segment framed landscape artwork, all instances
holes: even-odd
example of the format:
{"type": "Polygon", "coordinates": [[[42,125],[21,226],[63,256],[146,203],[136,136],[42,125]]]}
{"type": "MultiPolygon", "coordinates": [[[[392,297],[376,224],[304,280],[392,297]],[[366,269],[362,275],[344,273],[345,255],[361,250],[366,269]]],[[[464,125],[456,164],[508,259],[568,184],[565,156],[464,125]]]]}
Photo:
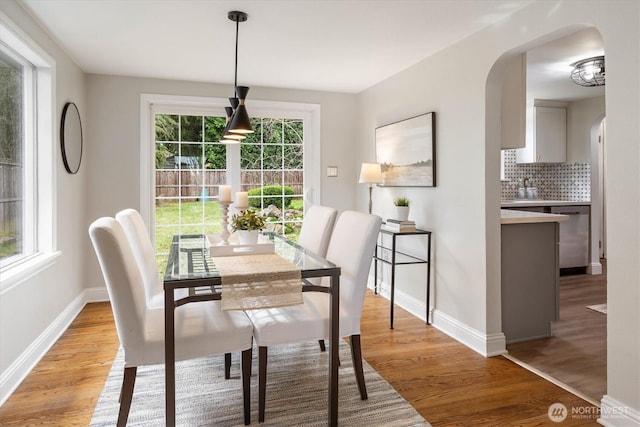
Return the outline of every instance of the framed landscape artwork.
{"type": "Polygon", "coordinates": [[[436,183],[435,162],[435,111],[419,116],[376,128],[375,133],[377,162],[381,164],[382,172],[382,181],[381,186],[426,187],[434,187],[436,183]]]}

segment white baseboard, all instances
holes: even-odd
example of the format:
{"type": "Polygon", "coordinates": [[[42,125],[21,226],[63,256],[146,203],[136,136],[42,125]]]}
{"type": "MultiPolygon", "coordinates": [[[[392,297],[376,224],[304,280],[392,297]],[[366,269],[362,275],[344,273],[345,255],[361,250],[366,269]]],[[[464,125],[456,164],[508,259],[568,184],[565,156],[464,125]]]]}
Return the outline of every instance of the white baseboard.
{"type": "Polygon", "coordinates": [[[599,275],[603,273],[602,264],[599,262],[594,262],[587,266],[587,274],[594,275],[599,275]]]}
{"type": "Polygon", "coordinates": [[[40,335],[0,376],[0,406],[2,406],[5,402],[66,330],[84,307],[87,302],[108,301],[108,295],[105,287],[87,289],[76,297],[40,335]]]}
{"type": "Polygon", "coordinates": [[[600,410],[600,417],[597,422],[607,427],[640,427],[640,410],[634,409],[618,401],[609,395],[604,395],[601,401],[600,410]]]}
{"type": "Polygon", "coordinates": [[[482,355],[486,357],[490,357],[500,355],[507,353],[506,348],[506,339],[503,333],[485,334],[472,328],[440,311],[434,309],[432,314],[433,320],[432,325],[441,331],[482,355]]]}
{"type": "MultiPolygon", "coordinates": [[[[425,303],[407,294],[396,289],[394,300],[396,305],[402,308],[421,320],[426,322],[426,314],[425,303]]],[[[385,285],[381,289],[380,285],[378,288],[379,294],[385,298],[390,300],[390,294],[389,287],[385,285]]],[[[372,285],[369,289],[373,289],[372,285]]]]}
{"type": "Polygon", "coordinates": [[[109,296],[106,287],[102,286],[98,287],[89,288],[84,291],[85,297],[85,303],[100,302],[109,301],[109,296]]]}
{"type": "MultiPolygon", "coordinates": [[[[507,353],[506,346],[506,338],[503,333],[489,334],[484,334],[474,329],[439,311],[430,308],[431,325],[446,334],[468,347],[486,357],[490,357],[500,355],[507,353]]],[[[425,303],[403,292],[396,289],[395,294],[395,304],[409,312],[420,319],[426,322],[426,316],[425,303]]],[[[389,299],[389,286],[378,286],[380,295],[389,299]]]]}

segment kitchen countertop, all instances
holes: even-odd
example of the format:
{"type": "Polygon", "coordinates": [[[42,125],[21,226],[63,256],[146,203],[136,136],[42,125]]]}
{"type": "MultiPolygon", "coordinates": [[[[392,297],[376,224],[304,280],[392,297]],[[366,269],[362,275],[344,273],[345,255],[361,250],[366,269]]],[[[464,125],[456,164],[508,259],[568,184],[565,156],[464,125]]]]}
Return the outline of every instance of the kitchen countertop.
{"type": "Polygon", "coordinates": [[[579,206],[591,205],[591,201],[567,201],[553,200],[531,199],[518,199],[512,200],[501,201],[501,206],[504,207],[546,206],[579,206]]]}
{"type": "Polygon", "coordinates": [[[532,223],[559,222],[566,221],[570,218],[566,215],[558,214],[550,214],[534,212],[514,210],[501,209],[501,224],[515,224],[532,223]]]}

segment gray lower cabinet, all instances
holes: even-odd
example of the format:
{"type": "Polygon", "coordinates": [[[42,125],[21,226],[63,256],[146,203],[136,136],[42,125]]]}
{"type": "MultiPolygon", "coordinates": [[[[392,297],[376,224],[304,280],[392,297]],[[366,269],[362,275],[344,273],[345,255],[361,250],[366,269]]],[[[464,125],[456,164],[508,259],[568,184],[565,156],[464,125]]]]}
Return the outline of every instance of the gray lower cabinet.
{"type": "Polygon", "coordinates": [[[559,224],[555,222],[539,223],[502,224],[501,229],[502,246],[501,253],[502,326],[508,344],[551,336],[551,321],[559,319],[559,224]]]}

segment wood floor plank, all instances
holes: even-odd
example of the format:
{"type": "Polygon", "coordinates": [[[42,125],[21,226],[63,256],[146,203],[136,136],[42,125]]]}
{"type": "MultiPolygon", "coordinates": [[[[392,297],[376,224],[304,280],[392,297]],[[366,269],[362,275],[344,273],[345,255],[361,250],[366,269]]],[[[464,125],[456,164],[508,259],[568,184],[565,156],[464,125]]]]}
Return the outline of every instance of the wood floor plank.
{"type": "Polygon", "coordinates": [[[119,343],[111,310],[110,303],[88,303],[70,326],[8,400],[0,409],[0,426],[87,426],[105,382],[118,348],[119,343]]]}
{"type": "MultiPolygon", "coordinates": [[[[397,307],[393,330],[388,329],[389,302],[382,297],[368,293],[365,302],[361,326],[363,355],[368,362],[408,401],[434,426],[502,426],[515,425],[530,426],[555,424],[550,421],[547,412],[550,405],[557,402],[564,404],[570,412],[571,408],[594,407],[588,403],[502,357],[485,358],[397,307]]],[[[587,420],[569,417],[561,424],[568,426],[598,426],[595,416],[587,420]]]]}
{"type": "Polygon", "coordinates": [[[560,319],[552,323],[552,337],[515,344],[511,344],[507,347],[510,355],[521,361],[578,390],[593,401],[599,401],[606,392],[606,315],[587,308],[587,306],[606,303],[606,262],[602,259],[603,275],[586,275],[562,276],[560,283],[560,319]]]}
{"type": "MultiPolygon", "coordinates": [[[[396,309],[395,330],[388,329],[389,301],[368,291],[362,318],[362,350],[365,359],[411,404],[434,426],[536,426],[551,425],[546,412],[552,403],[561,402],[568,408],[590,406],[584,401],[502,357],[486,358],[476,353],[401,309],[396,309]]],[[[118,348],[118,340],[109,303],[93,303],[87,305],[66,332],[9,399],[0,409],[0,426],[86,426],[89,422],[118,348]]],[[[562,426],[596,426],[595,418],[585,420],[568,418],[562,426]]]]}

